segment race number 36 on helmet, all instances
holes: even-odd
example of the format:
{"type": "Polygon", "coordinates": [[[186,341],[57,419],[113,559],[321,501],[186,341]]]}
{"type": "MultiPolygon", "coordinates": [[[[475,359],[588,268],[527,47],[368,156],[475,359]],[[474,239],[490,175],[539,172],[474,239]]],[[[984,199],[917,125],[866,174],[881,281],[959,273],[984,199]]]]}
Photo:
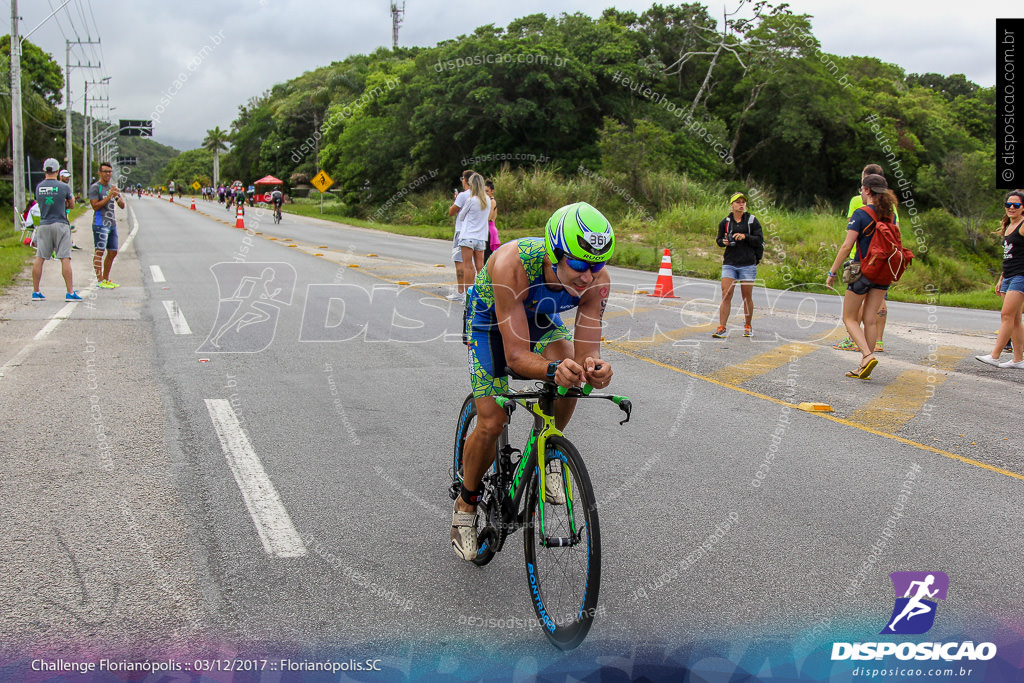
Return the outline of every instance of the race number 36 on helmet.
{"type": "Polygon", "coordinates": [[[551,217],[547,223],[545,231],[545,243],[546,253],[552,264],[557,264],[564,256],[568,261],[568,265],[578,271],[590,269],[597,271],[613,255],[615,242],[613,230],[610,223],[600,211],[585,202],[579,202],[559,208],[551,217]]]}

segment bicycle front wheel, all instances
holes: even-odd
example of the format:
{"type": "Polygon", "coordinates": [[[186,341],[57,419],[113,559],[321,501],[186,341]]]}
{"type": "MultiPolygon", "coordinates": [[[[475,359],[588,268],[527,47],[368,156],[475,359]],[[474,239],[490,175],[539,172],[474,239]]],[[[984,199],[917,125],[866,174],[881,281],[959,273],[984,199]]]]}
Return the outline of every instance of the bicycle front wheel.
{"type": "Polygon", "coordinates": [[[527,521],[524,531],[524,547],[528,582],[532,604],[545,633],[554,645],[564,650],[575,648],[584,640],[592,625],[600,589],[600,536],[597,509],[591,482],[581,456],[575,447],[564,437],[552,436],[547,439],[545,459],[547,492],[539,492],[539,473],[535,470],[527,495],[527,521]]]}

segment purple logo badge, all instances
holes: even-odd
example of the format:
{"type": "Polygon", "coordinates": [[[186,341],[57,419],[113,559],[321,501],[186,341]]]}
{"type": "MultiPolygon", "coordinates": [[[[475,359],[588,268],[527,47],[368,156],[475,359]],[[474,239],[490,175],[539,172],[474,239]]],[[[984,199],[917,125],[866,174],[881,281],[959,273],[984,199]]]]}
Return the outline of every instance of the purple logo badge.
{"type": "Polygon", "coordinates": [[[949,580],[945,573],[937,571],[917,572],[913,571],[891,572],[890,577],[893,583],[896,597],[893,611],[887,626],[879,634],[923,634],[932,628],[937,609],[937,600],[946,600],[949,580]]]}

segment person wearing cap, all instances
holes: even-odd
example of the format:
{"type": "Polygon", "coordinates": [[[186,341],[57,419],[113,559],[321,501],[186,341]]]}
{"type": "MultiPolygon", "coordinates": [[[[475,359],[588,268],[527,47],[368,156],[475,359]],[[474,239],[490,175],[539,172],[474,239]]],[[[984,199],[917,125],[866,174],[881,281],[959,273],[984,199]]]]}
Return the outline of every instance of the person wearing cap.
{"type": "Polygon", "coordinates": [[[747,198],[743,192],[735,192],[730,199],[731,212],[719,223],[716,243],[725,249],[721,274],[722,300],[719,312],[719,326],[711,336],[724,339],[727,335],[726,325],[731,311],[731,305],[735,282],[739,280],[744,311],[744,337],[752,337],[752,318],[754,309],[752,295],[759,252],[759,248],[763,247],[763,230],[756,217],[746,212],[747,198]]]}
{"type": "MultiPolygon", "coordinates": [[[[875,353],[884,351],[883,337],[887,318],[887,296],[883,299],[878,314],[878,334],[874,349],[875,353]]],[[[851,218],[856,210],[864,206],[860,193],[850,199],[847,214],[847,221],[851,218]]],[[[848,335],[847,337],[833,345],[833,348],[850,351],[857,351],[857,346],[848,335]]],[[[862,171],[861,179],[870,174],[875,174],[884,177],[884,172],[881,166],[876,164],[867,164],[862,171]]],[[[898,226],[899,222],[898,211],[894,207],[894,219],[898,226]]],[[[863,311],[859,317],[862,322],[863,311]]]]}
{"type": "MultiPolygon", "coordinates": [[[[847,287],[843,302],[843,321],[849,335],[863,356],[858,369],[845,373],[848,378],[868,379],[878,362],[873,353],[878,333],[878,314],[888,286],[875,284],[862,275],[847,287]],[[863,331],[859,323],[859,317],[862,313],[863,331]]],[[[862,256],[866,254],[875,232],[864,233],[875,221],[862,207],[854,211],[848,224],[846,237],[827,275],[826,284],[832,286],[840,268],[856,245],[855,263],[859,263],[862,256]]],[[[888,187],[884,176],[869,173],[862,179],[861,194],[863,203],[874,211],[880,221],[895,221],[896,195],[888,187]]]]}
{"type": "MultiPolygon", "coordinates": [[[[59,180],[71,186],[71,172],[67,169],[62,169],[57,176],[59,180]]],[[[71,223],[69,217],[69,221],[71,236],[71,246],[72,250],[81,250],[75,243],[74,238],[74,234],[76,230],[75,226],[71,223]]],[[[70,209],[67,209],[66,214],[70,214],[70,209]]]]}
{"type": "Polygon", "coordinates": [[[65,297],[66,301],[78,301],[83,299],[74,288],[72,280],[70,227],[66,211],[74,206],[73,192],[69,185],[58,180],[57,176],[60,166],[56,159],[49,158],[44,161],[43,167],[45,178],[36,188],[35,196],[40,208],[40,224],[36,231],[37,251],[32,270],[33,286],[32,301],[43,301],[46,297],[40,292],[40,283],[44,262],[56,256],[61,262],[61,269],[67,292],[65,297]]]}
{"type": "Polygon", "coordinates": [[[89,187],[88,197],[95,213],[93,223],[94,249],[95,247],[93,264],[99,288],[112,289],[120,286],[109,279],[111,267],[118,251],[118,236],[115,217],[115,204],[123,210],[126,206],[118,188],[111,183],[112,165],[104,161],[100,166],[100,179],[89,187]]]}

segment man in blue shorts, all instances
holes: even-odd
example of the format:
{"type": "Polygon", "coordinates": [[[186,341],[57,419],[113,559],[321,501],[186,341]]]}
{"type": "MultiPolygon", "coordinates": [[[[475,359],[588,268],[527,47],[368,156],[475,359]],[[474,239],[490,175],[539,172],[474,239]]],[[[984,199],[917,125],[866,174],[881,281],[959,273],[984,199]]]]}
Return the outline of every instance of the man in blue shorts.
{"type": "Polygon", "coordinates": [[[100,179],[89,187],[88,197],[95,213],[93,223],[94,249],[94,271],[100,288],[112,289],[121,286],[109,279],[112,264],[117,254],[119,244],[115,216],[115,205],[124,210],[125,204],[118,188],[111,183],[112,167],[109,163],[103,161],[100,165],[100,179]]]}
{"type": "MultiPolygon", "coordinates": [[[[501,245],[477,276],[468,300],[468,339],[471,380],[477,413],[477,427],[466,437],[461,491],[455,502],[450,541],[457,556],[470,562],[477,554],[476,506],[481,496],[481,478],[493,461],[496,444],[507,418],[493,397],[508,391],[507,366],[523,377],[552,380],[560,386],[571,387],[586,382],[599,389],[609,386],[612,374],[611,364],[600,357],[602,322],[611,283],[605,265],[614,251],[614,235],[610,223],[597,209],[583,202],[562,207],[549,218],[543,238],[524,238],[501,245]],[[574,334],[562,323],[559,313],[577,308],[574,334]]],[[[564,429],[575,407],[575,400],[562,400],[555,404],[556,427],[564,429]]],[[[546,495],[555,496],[560,486],[550,487],[546,495]]]]}

